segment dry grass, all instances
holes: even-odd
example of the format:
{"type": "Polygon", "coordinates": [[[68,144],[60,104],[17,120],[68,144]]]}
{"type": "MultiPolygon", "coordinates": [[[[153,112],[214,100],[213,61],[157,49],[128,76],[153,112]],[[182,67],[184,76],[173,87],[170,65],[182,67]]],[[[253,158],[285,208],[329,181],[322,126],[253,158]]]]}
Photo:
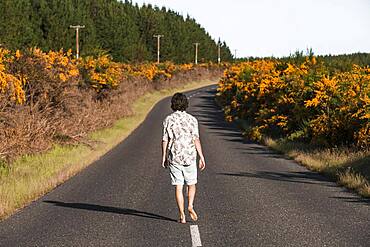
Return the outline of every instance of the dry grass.
{"type": "Polygon", "coordinates": [[[205,80],[201,81],[197,81],[170,89],[165,89],[158,91],[153,91],[142,96],[133,105],[133,115],[117,120],[112,127],[99,130],[89,134],[91,140],[94,140],[92,148],[84,144],[68,145],[54,145],[54,147],[45,153],[34,155],[25,155],[21,158],[17,158],[10,166],[0,162],[0,219],[4,219],[11,214],[54,188],[96,160],[130,134],[143,120],[152,107],[161,99],[172,94],[177,91],[189,90],[216,83],[217,80],[205,80]]]}
{"type": "Polygon", "coordinates": [[[291,157],[309,169],[326,175],[336,181],[337,183],[355,191],[364,197],[370,197],[370,150],[356,150],[344,147],[342,148],[323,148],[313,147],[307,144],[290,142],[279,141],[268,138],[264,138],[264,144],[291,157]]]}
{"type": "MultiPolygon", "coordinates": [[[[134,100],[146,93],[168,88],[172,88],[180,86],[185,82],[218,76],[222,73],[219,68],[209,69],[200,66],[191,70],[175,74],[170,79],[153,81],[140,77],[122,77],[117,88],[97,92],[91,88],[80,85],[76,82],[72,83],[66,83],[50,78],[44,74],[32,73],[35,77],[29,86],[29,90],[27,94],[30,99],[26,104],[22,105],[9,104],[8,100],[2,100],[0,94],[0,158],[9,162],[22,155],[39,153],[50,149],[55,143],[64,144],[72,144],[83,143],[91,145],[88,135],[91,131],[112,126],[114,122],[123,117],[130,116],[133,112],[131,107],[134,100]]],[[[37,69],[31,66],[32,71],[37,69]]]]}
{"type": "Polygon", "coordinates": [[[345,172],[339,173],[339,183],[346,186],[347,187],[355,190],[359,188],[365,188],[369,186],[366,180],[364,177],[358,174],[357,174],[350,169],[347,169],[345,172]]]}

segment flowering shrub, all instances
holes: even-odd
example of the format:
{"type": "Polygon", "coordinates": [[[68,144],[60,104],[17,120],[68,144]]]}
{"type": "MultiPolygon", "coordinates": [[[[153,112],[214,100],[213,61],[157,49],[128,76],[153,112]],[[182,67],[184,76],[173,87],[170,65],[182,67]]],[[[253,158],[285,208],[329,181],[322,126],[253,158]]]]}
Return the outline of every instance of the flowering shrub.
{"type": "Polygon", "coordinates": [[[25,93],[23,89],[25,82],[25,78],[20,75],[21,74],[16,73],[12,73],[10,66],[16,60],[21,56],[20,52],[18,51],[14,55],[8,50],[0,48],[0,93],[7,99],[14,102],[20,104],[24,103],[25,99],[25,93]]]}
{"type": "Polygon", "coordinates": [[[223,106],[227,120],[243,119],[248,122],[251,127],[247,132],[250,138],[259,139],[264,134],[275,136],[287,136],[289,140],[299,139],[325,145],[344,144],[355,144],[361,146],[370,146],[370,68],[354,65],[350,72],[337,72],[331,75],[323,63],[318,63],[315,57],[308,58],[298,65],[272,60],[259,60],[241,63],[227,69],[219,83],[218,90],[218,99],[223,106]]]}
{"type": "Polygon", "coordinates": [[[96,89],[97,91],[101,91],[103,89],[110,88],[114,88],[118,86],[119,82],[122,78],[123,74],[118,64],[112,61],[106,54],[102,56],[95,59],[92,57],[87,57],[81,60],[80,68],[83,72],[84,78],[85,78],[84,82],[96,89]]]}
{"type": "Polygon", "coordinates": [[[105,55],[96,58],[86,57],[75,59],[70,52],[61,50],[45,52],[37,48],[33,48],[22,51],[12,51],[0,48],[0,164],[4,160],[9,161],[20,155],[29,154],[45,151],[55,143],[69,144],[81,142],[92,146],[88,133],[92,131],[112,125],[117,119],[133,114],[131,106],[135,99],[152,90],[174,87],[194,80],[214,78],[220,75],[221,69],[211,64],[206,64],[201,67],[190,64],[178,65],[168,62],[157,64],[152,63],[138,64],[126,64],[113,62],[110,57],[105,55]]]}
{"type": "Polygon", "coordinates": [[[59,51],[50,51],[46,53],[37,48],[32,48],[29,50],[30,54],[28,55],[34,59],[33,63],[38,63],[44,65],[44,69],[48,71],[49,73],[54,75],[55,78],[59,78],[61,82],[66,82],[70,80],[70,79],[79,75],[79,71],[75,59],[73,59],[71,50],[69,50],[65,53],[62,49],[59,51]]]}
{"type": "MultiPolygon", "coordinates": [[[[196,67],[192,64],[186,64],[178,65],[168,62],[157,64],[153,63],[135,64],[125,64],[113,62],[108,55],[104,55],[97,58],[89,57],[76,59],[72,56],[71,49],[66,52],[62,50],[45,52],[37,48],[31,48],[22,53],[19,51],[14,52],[6,49],[0,48],[0,96],[10,102],[17,104],[23,104],[33,102],[37,99],[43,98],[47,101],[53,100],[55,95],[60,95],[65,87],[75,85],[83,85],[93,88],[98,92],[116,88],[125,77],[133,77],[142,78],[150,81],[171,79],[176,73],[190,71],[196,67]]],[[[212,67],[212,64],[203,64],[202,67],[212,67]]]]}

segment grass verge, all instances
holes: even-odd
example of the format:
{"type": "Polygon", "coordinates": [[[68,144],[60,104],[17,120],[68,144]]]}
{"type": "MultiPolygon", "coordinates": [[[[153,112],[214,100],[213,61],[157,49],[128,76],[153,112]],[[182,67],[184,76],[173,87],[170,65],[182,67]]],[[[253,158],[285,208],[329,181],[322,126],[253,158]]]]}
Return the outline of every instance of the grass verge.
{"type": "MultiPolygon", "coordinates": [[[[305,143],[290,141],[284,138],[276,139],[266,136],[260,136],[257,141],[293,159],[310,170],[321,173],[338,183],[338,184],[356,192],[360,195],[366,198],[370,198],[370,150],[358,150],[345,147],[325,148],[305,143]]],[[[244,135],[248,135],[248,131],[250,131],[251,127],[246,121],[240,119],[235,122],[243,132],[244,135]]]]}
{"type": "Polygon", "coordinates": [[[356,192],[363,197],[370,198],[370,150],[355,150],[343,147],[341,148],[325,148],[313,147],[308,144],[280,140],[276,140],[269,138],[264,138],[262,143],[292,158],[309,169],[323,174],[329,177],[341,185],[356,192]]]}
{"type": "Polygon", "coordinates": [[[186,91],[217,83],[217,80],[203,80],[185,84],[179,87],[150,92],[139,98],[133,105],[133,116],[123,118],[117,121],[112,127],[93,132],[89,135],[95,142],[94,149],[82,144],[71,146],[64,146],[56,145],[48,152],[36,155],[28,156],[24,156],[14,161],[11,165],[7,165],[0,163],[0,220],[9,216],[17,210],[21,208],[43,195],[68,179],[96,160],[123,140],[144,120],[147,114],[158,101],[167,96],[171,95],[177,91],[186,91]]]}

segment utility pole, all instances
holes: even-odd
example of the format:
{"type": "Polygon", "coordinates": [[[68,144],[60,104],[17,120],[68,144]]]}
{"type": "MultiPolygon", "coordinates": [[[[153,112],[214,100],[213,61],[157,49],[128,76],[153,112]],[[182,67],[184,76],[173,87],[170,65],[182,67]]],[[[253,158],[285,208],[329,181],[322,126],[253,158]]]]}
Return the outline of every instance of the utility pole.
{"type": "Polygon", "coordinates": [[[221,62],[221,54],[220,50],[221,46],[220,48],[221,44],[219,42],[218,44],[218,64],[222,63],[221,62]]]}
{"type": "Polygon", "coordinates": [[[79,56],[79,29],[85,28],[85,26],[78,25],[72,26],[74,25],[70,25],[70,28],[72,28],[76,30],[76,57],[78,60],[79,56]]]}
{"type": "Polygon", "coordinates": [[[198,47],[200,43],[194,43],[195,47],[195,64],[198,64],[198,47]]]}
{"type": "Polygon", "coordinates": [[[237,58],[237,49],[233,50],[235,51],[234,56],[235,62],[237,58]]]}
{"type": "Polygon", "coordinates": [[[159,35],[154,35],[152,36],[157,38],[157,62],[159,65],[160,61],[160,38],[164,37],[164,35],[163,35],[157,34],[159,35]]]}

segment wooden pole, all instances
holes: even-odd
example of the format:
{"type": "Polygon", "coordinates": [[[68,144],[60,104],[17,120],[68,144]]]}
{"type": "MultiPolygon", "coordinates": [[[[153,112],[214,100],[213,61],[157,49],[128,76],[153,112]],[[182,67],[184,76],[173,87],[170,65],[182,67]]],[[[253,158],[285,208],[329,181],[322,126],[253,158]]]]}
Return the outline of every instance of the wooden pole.
{"type": "Polygon", "coordinates": [[[70,25],[70,28],[72,28],[76,30],[76,57],[78,60],[79,56],[79,29],[84,28],[86,27],[84,26],[78,25],[72,26],[74,25],[70,25]]]}
{"type": "Polygon", "coordinates": [[[198,47],[200,43],[194,43],[195,45],[195,64],[198,64],[198,47]]]}
{"type": "Polygon", "coordinates": [[[164,35],[154,35],[152,36],[157,38],[157,62],[159,65],[160,61],[160,38],[164,37],[164,35]]]}

